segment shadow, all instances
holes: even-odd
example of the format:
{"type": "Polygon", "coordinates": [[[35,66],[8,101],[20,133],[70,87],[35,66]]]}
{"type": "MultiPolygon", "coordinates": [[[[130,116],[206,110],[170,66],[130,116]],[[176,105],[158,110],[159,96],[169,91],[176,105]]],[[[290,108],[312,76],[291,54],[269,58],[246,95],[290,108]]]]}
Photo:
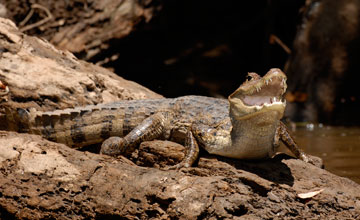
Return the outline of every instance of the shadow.
{"type": "Polygon", "coordinates": [[[99,144],[94,144],[85,146],[78,149],[77,150],[85,152],[85,151],[97,154],[100,154],[101,147],[101,143],[99,144]]]}
{"type": "MultiPolygon", "coordinates": [[[[286,164],[282,162],[283,160],[294,159],[294,158],[284,153],[279,153],[272,158],[267,159],[255,160],[243,160],[235,159],[212,155],[206,152],[204,149],[200,148],[200,154],[198,158],[193,165],[193,167],[199,167],[199,158],[206,158],[208,159],[213,158],[220,162],[225,163],[241,171],[242,170],[255,174],[260,177],[269,181],[273,182],[277,184],[285,184],[293,187],[294,182],[294,178],[291,172],[291,170],[286,164]]],[[[96,144],[80,148],[81,151],[86,151],[98,154],[100,150],[100,144],[96,144]]],[[[226,165],[216,164],[207,164],[209,165],[208,169],[212,169],[218,167],[220,172],[219,175],[225,174],[222,172],[228,169],[226,165]]],[[[257,187],[255,182],[248,182],[244,184],[250,185],[254,188],[260,188],[262,187],[257,187]]],[[[154,161],[147,166],[145,164],[147,163],[142,164],[141,166],[145,167],[154,167],[154,161]]],[[[242,179],[243,182],[250,181],[246,179],[242,179]]],[[[211,173],[214,174],[218,172],[213,170],[211,173]]],[[[140,161],[135,160],[134,163],[138,163],[140,161]]],[[[199,173],[192,173],[195,175],[199,175],[199,173]]],[[[161,168],[164,165],[158,164],[161,168]]],[[[163,161],[166,161],[170,158],[167,158],[163,161]]],[[[257,190],[260,192],[262,190],[257,190]]],[[[160,161],[155,162],[156,163],[160,161]]]]}
{"type": "Polygon", "coordinates": [[[294,159],[294,158],[284,153],[280,153],[272,158],[259,160],[241,160],[233,159],[222,157],[218,157],[218,160],[225,162],[229,164],[237,169],[246,171],[257,175],[262,178],[277,184],[285,184],[293,187],[294,182],[294,178],[291,172],[291,170],[286,164],[281,161],[283,160],[294,159]]]}

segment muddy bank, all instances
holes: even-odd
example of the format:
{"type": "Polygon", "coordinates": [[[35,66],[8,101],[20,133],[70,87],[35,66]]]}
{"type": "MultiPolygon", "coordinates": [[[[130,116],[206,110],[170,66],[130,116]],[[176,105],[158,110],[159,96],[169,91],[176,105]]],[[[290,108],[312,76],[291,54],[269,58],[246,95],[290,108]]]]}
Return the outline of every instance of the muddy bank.
{"type": "MultiPolygon", "coordinates": [[[[159,169],[135,166],[125,159],[117,159],[87,152],[76,151],[61,144],[53,143],[34,135],[0,132],[1,159],[0,186],[1,218],[35,219],[48,218],[66,219],[105,218],[121,217],[125,219],[189,219],[234,218],[247,217],[253,219],[270,219],[276,217],[282,219],[311,218],[321,218],[356,219],[360,217],[360,190],[359,185],[345,178],[336,176],[322,169],[284,155],[279,155],[268,161],[248,162],[204,156],[200,159],[196,167],[184,169],[180,171],[163,171],[159,169]],[[308,199],[301,199],[301,193],[323,190],[320,193],[308,199]]],[[[162,151],[160,144],[158,150],[162,151]]]]}
{"type": "MultiPolygon", "coordinates": [[[[309,154],[321,157],[324,161],[325,169],[337,175],[349,178],[355,182],[360,183],[360,169],[359,171],[360,163],[360,127],[327,126],[320,124],[307,124],[307,128],[299,126],[293,132],[295,138],[300,147],[302,145],[303,150],[309,154]]],[[[288,150],[284,148],[284,152],[288,152],[288,150]]]]}

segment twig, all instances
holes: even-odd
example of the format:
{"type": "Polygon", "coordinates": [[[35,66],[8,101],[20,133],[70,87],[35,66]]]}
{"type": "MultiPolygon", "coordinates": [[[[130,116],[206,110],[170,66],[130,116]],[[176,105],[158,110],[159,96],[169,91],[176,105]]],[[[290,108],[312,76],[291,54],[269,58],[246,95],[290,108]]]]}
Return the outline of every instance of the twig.
{"type": "Polygon", "coordinates": [[[291,49],[287,46],[275,35],[271,34],[270,37],[269,41],[271,45],[272,44],[273,44],[277,43],[286,53],[290,55],[291,53],[291,49]]]}
{"type": "Polygon", "coordinates": [[[26,17],[20,24],[23,25],[27,23],[30,18],[33,14],[34,13],[34,9],[39,9],[44,10],[47,15],[47,17],[39,21],[32,24],[30,24],[21,28],[20,27],[20,31],[24,32],[34,28],[40,26],[44,24],[53,18],[53,16],[49,10],[45,7],[41,5],[37,4],[34,4],[30,7],[32,8],[28,15],[26,17]]]}
{"type": "Polygon", "coordinates": [[[32,7],[30,11],[28,14],[24,19],[24,20],[19,23],[19,27],[23,27],[29,20],[32,16],[34,12],[34,10],[32,7]]]}

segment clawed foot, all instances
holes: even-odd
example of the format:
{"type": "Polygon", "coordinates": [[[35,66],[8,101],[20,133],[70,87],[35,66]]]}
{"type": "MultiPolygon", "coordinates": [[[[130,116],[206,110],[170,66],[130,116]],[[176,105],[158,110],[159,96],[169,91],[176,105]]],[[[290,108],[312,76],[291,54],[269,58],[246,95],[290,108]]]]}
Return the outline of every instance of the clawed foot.
{"type": "Polygon", "coordinates": [[[110,137],[103,142],[101,147],[100,154],[104,154],[112,156],[115,156],[123,153],[125,149],[124,143],[124,139],[119,137],[110,137]]]}
{"type": "Polygon", "coordinates": [[[312,156],[307,156],[309,157],[308,159],[310,160],[307,162],[319,168],[325,169],[324,168],[324,164],[322,159],[318,157],[312,156]]]}
{"type": "Polygon", "coordinates": [[[303,155],[300,156],[300,159],[307,163],[309,163],[315,166],[320,168],[324,168],[324,165],[322,159],[317,157],[303,154],[303,155]]]}
{"type": "Polygon", "coordinates": [[[171,170],[179,170],[183,168],[189,168],[190,166],[189,164],[184,162],[181,162],[177,164],[172,166],[167,166],[160,169],[162,170],[166,170],[164,171],[171,170]]]}

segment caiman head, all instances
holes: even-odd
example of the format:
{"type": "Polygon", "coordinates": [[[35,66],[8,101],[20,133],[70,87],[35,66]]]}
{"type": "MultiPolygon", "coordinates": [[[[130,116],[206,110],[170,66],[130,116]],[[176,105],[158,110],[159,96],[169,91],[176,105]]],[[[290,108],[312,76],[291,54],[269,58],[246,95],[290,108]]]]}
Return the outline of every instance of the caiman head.
{"type": "Polygon", "coordinates": [[[285,109],[285,102],[282,97],[287,87],[286,82],[286,75],[279,69],[271,69],[265,76],[261,77],[255,73],[249,73],[249,79],[242,84],[235,92],[230,95],[228,99],[230,104],[229,114],[231,122],[225,120],[223,124],[219,124],[216,128],[210,129],[205,126],[201,128],[201,125],[193,126],[192,130],[197,139],[209,153],[240,159],[257,159],[271,156],[275,150],[274,144],[276,137],[275,133],[285,109]]]}
{"type": "Polygon", "coordinates": [[[261,77],[255,73],[249,73],[250,78],[246,81],[233,93],[228,98],[230,105],[229,114],[231,122],[225,119],[224,124],[220,124],[215,128],[211,128],[201,125],[193,125],[192,130],[199,143],[210,153],[240,159],[257,159],[271,156],[275,149],[274,145],[276,137],[275,133],[285,109],[285,102],[282,97],[287,87],[286,82],[286,75],[279,69],[271,69],[265,76],[261,77]]]}
{"type": "Polygon", "coordinates": [[[283,99],[283,95],[285,92],[287,87],[286,80],[286,75],[279,69],[274,68],[269,71],[265,76],[261,77],[255,73],[249,73],[248,75],[250,79],[246,80],[235,92],[231,94],[228,98],[230,105],[230,116],[232,121],[245,119],[260,114],[270,112],[277,112],[276,116],[278,120],[282,118],[285,109],[286,103],[283,99]]]}

